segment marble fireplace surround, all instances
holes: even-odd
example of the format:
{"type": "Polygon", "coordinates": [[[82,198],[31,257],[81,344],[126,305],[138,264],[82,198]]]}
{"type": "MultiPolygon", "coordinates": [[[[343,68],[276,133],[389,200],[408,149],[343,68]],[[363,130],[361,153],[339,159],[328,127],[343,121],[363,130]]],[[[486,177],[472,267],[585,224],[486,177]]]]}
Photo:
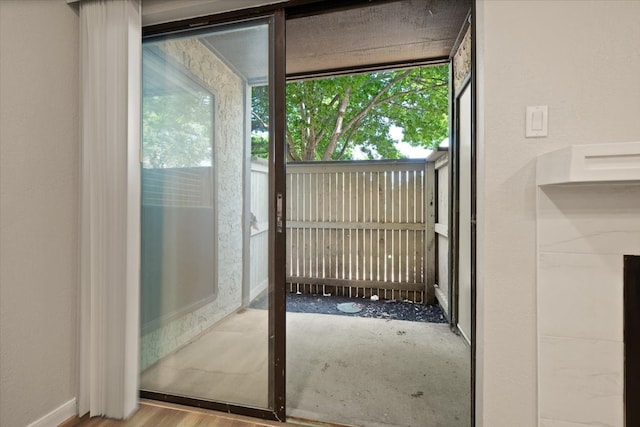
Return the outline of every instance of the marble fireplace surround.
{"type": "Polygon", "coordinates": [[[537,299],[538,354],[538,426],[543,427],[624,427],[624,378],[623,275],[624,255],[640,255],[640,142],[575,145],[540,156],[537,163],[537,299]]]}

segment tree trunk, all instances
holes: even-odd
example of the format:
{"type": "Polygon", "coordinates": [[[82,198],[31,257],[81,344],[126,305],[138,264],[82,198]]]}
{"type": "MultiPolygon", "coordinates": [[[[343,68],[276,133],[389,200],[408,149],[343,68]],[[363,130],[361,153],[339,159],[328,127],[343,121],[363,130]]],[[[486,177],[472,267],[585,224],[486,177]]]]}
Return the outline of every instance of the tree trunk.
{"type": "Polygon", "coordinates": [[[330,160],[332,155],[336,148],[339,139],[343,131],[342,127],[352,88],[348,87],[345,91],[345,95],[340,104],[338,110],[338,114],[334,128],[333,133],[325,151],[322,157],[322,160],[330,160]]]}

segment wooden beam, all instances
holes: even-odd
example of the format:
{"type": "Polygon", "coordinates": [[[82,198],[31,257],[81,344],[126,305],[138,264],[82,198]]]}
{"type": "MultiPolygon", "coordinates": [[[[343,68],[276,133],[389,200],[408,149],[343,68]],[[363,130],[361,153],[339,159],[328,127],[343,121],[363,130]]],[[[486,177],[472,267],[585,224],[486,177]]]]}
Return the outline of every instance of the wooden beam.
{"type": "Polygon", "coordinates": [[[422,170],[426,161],[423,159],[398,159],[396,160],[353,160],[336,162],[335,161],[292,162],[287,164],[287,173],[294,173],[298,172],[311,173],[355,172],[359,171],[370,172],[382,172],[389,171],[391,165],[395,171],[407,171],[422,170]]]}

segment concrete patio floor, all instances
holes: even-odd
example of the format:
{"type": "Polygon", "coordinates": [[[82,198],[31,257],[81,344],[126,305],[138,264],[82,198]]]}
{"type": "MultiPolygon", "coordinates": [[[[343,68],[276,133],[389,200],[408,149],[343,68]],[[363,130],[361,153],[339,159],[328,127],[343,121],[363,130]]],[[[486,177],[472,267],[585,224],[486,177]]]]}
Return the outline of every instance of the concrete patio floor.
{"type": "MultiPolygon", "coordinates": [[[[448,325],[303,313],[287,313],[287,416],[355,426],[379,427],[388,426],[417,427],[470,427],[470,349],[460,337],[452,333],[448,325]]],[[[195,340],[145,371],[141,377],[141,386],[145,389],[257,406],[267,406],[267,347],[266,310],[246,309],[233,315],[211,328],[195,340]]]]}

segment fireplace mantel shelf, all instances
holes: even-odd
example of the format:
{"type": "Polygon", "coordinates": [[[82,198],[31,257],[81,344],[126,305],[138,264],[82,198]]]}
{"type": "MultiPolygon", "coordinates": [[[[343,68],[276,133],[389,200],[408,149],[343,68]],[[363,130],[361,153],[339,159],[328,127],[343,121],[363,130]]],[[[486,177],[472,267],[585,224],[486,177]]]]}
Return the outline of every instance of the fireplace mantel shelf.
{"type": "Polygon", "coordinates": [[[640,142],[574,145],[539,156],[537,162],[537,186],[561,184],[631,182],[640,184],[640,142]]]}

